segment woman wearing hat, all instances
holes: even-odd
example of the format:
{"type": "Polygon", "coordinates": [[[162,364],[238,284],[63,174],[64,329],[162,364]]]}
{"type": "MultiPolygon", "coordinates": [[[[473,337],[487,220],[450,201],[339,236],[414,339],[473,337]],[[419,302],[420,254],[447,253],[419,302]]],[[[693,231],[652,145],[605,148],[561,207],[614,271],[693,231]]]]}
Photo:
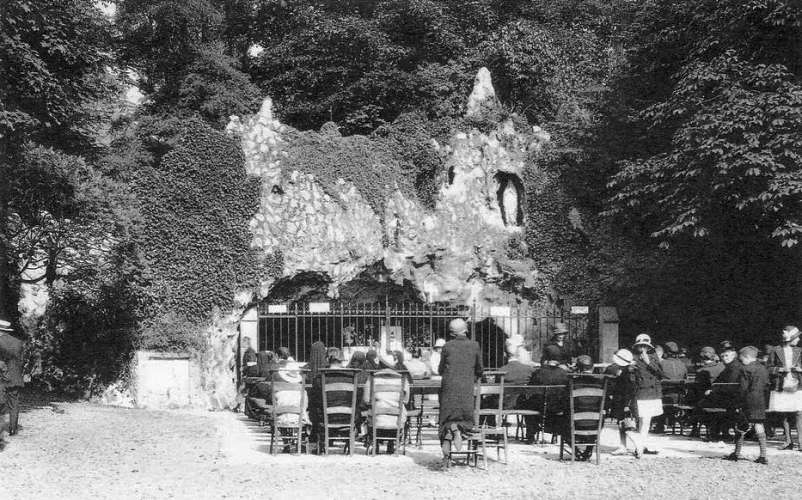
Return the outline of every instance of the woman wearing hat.
{"type": "MultiPolygon", "coordinates": [[[[559,349],[559,355],[557,359],[561,364],[570,365],[571,363],[572,354],[566,341],[569,333],[567,326],[563,323],[559,322],[554,325],[554,331],[550,342],[544,346],[544,350],[550,346],[554,346],[559,349]]],[[[541,366],[549,360],[541,359],[541,366]]]]}
{"type": "Polygon", "coordinates": [[[636,456],[638,457],[642,454],[658,454],[653,450],[649,450],[646,446],[652,418],[663,415],[661,379],[665,378],[660,362],[655,354],[649,335],[645,334],[639,334],[636,339],[633,349],[635,353],[633,376],[635,406],[635,411],[639,420],[639,438],[636,444],[636,456]]]}
{"type": "Polygon", "coordinates": [[[629,454],[626,439],[631,432],[636,430],[636,426],[632,424],[632,418],[627,410],[633,406],[633,398],[634,394],[632,382],[632,374],[634,370],[634,357],[631,351],[624,349],[620,349],[613,355],[612,362],[605,370],[605,375],[609,377],[608,386],[608,393],[611,398],[611,414],[618,422],[619,430],[620,446],[611,453],[615,455],[622,455],[629,454]]]}
{"type": "MultiPolygon", "coordinates": [[[[790,436],[789,414],[795,414],[797,429],[802,429],[802,376],[802,349],[797,347],[800,337],[800,332],[797,327],[788,325],[782,330],[782,346],[776,349],[770,354],[768,362],[769,373],[773,377],[774,387],[770,394],[768,412],[783,413],[783,426],[785,433],[785,444],[782,449],[793,449],[793,443],[790,436]]],[[[797,449],[802,450],[798,432],[797,443],[797,449]]]]}

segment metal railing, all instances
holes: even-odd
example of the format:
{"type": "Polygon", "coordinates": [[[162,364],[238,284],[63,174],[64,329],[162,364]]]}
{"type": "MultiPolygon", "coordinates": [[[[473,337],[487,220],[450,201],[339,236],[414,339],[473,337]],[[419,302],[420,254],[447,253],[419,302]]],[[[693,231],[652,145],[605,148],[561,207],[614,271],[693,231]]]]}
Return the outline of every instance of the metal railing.
{"type": "Polygon", "coordinates": [[[327,346],[343,348],[378,344],[389,350],[402,348],[414,352],[430,349],[438,338],[448,339],[448,323],[455,318],[463,318],[469,323],[470,336],[482,345],[484,367],[492,368],[505,364],[505,341],[508,335],[517,334],[524,338],[525,346],[532,351],[532,356],[538,359],[543,347],[549,340],[555,324],[562,321],[569,327],[569,339],[577,348],[577,352],[593,352],[596,341],[590,334],[595,315],[572,315],[568,311],[559,309],[547,310],[515,306],[472,307],[442,304],[407,303],[395,304],[386,299],[383,303],[351,303],[336,301],[320,303],[271,304],[266,302],[260,304],[258,310],[258,349],[275,351],[282,346],[288,347],[298,361],[307,361],[312,342],[321,341],[327,346]]]}

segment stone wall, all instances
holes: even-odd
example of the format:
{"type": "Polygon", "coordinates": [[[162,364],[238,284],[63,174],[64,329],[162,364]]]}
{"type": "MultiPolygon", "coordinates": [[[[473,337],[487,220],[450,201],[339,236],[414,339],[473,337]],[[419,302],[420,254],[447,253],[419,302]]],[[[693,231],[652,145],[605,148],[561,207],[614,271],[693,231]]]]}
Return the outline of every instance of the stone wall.
{"type": "MultiPolygon", "coordinates": [[[[284,258],[284,277],[307,271],[325,273],[332,280],[328,294],[337,298],[340,287],[370,265],[380,260],[398,283],[407,280],[418,289],[422,300],[489,305],[529,300],[538,274],[523,245],[522,226],[527,222],[520,217],[526,196],[520,181],[527,170],[537,169],[532,160],[550,137],[537,127],[521,127],[511,115],[486,127],[466,126],[466,130],[457,130],[444,146],[434,143],[448,171],[436,197],[434,210],[428,209],[412,194],[391,185],[381,208],[367,201],[372,193],[361,192],[350,180],[338,179],[335,185],[323,185],[321,177],[292,168],[287,154],[299,133],[274,118],[271,99],[267,98],[257,115],[241,119],[233,116],[226,130],[240,137],[249,172],[262,178],[263,192],[261,207],[251,223],[254,246],[268,253],[279,250],[284,258]]],[[[465,123],[488,121],[486,116],[501,116],[488,70],[480,69],[469,101],[465,123]]],[[[257,298],[268,296],[271,282],[264,282],[257,298]]]]}

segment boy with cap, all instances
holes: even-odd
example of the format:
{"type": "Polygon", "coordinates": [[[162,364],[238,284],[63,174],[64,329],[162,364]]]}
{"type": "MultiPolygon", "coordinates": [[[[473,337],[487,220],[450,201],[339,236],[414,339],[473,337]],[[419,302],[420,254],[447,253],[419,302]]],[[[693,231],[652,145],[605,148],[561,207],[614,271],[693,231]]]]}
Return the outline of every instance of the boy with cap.
{"type": "Polygon", "coordinates": [[[753,427],[760,447],[760,456],[754,462],[761,464],[767,464],[766,453],[766,435],[764,425],[766,417],[766,395],[769,385],[769,375],[767,369],[757,361],[758,349],[752,346],[746,346],[739,351],[739,355],[742,366],[739,379],[740,387],[739,393],[741,406],[740,422],[736,427],[737,439],[734,452],[726,457],[725,460],[737,461],[740,457],[745,434],[753,427]]]}

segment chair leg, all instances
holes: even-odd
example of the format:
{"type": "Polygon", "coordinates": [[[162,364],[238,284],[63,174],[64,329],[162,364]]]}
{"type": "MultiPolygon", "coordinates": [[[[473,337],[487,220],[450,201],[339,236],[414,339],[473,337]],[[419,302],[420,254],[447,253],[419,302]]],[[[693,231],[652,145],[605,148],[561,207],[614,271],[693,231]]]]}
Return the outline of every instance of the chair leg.
{"type": "Polygon", "coordinates": [[[504,465],[508,464],[508,438],[505,429],[504,438],[504,465]]]}
{"type": "Polygon", "coordinates": [[[561,462],[563,460],[564,452],[564,440],[563,436],[560,436],[560,458],[561,462]]]}

